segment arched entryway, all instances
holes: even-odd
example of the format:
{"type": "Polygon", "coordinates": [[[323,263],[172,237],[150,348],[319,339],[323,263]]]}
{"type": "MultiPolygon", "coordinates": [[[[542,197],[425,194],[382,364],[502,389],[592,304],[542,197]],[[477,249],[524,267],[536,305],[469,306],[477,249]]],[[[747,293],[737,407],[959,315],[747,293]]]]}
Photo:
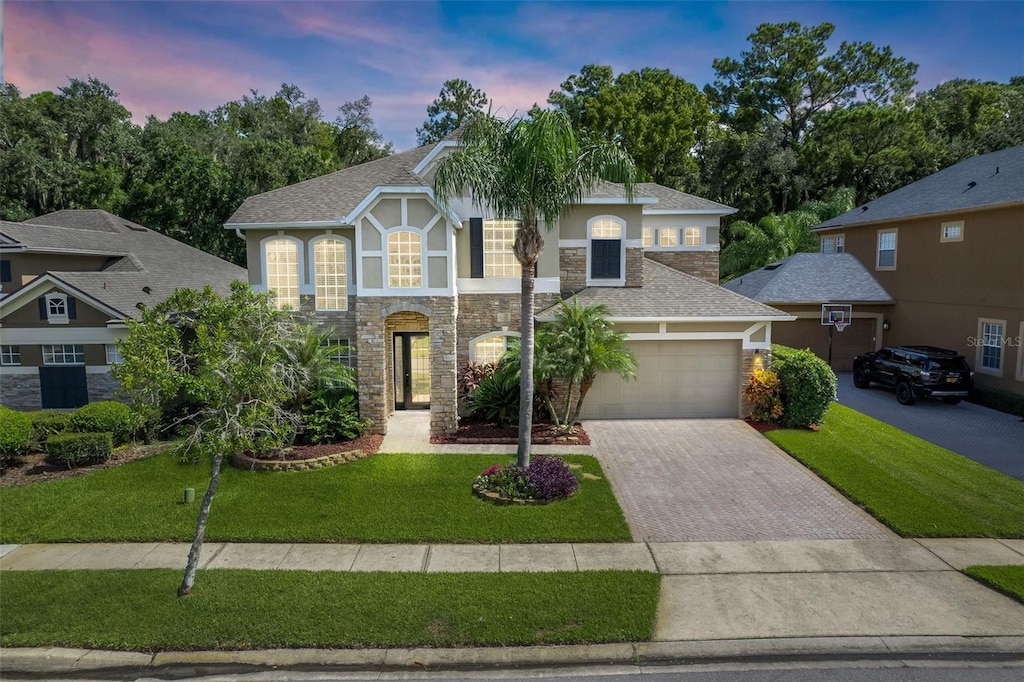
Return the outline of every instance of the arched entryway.
{"type": "Polygon", "coordinates": [[[392,313],[385,318],[385,337],[388,341],[386,356],[386,373],[389,383],[390,407],[395,410],[429,409],[431,400],[431,360],[428,317],[420,312],[404,310],[392,313]]]}

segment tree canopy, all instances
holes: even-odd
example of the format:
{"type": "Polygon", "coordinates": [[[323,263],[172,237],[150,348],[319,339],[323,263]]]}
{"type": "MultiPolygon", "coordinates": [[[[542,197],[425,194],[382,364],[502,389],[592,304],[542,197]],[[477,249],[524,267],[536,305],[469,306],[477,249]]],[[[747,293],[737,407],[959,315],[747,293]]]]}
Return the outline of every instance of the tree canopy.
{"type": "Polygon", "coordinates": [[[419,145],[425,145],[440,141],[463,125],[471,116],[483,112],[488,103],[487,94],[481,90],[475,89],[468,81],[461,79],[450,79],[444,83],[438,97],[427,108],[427,117],[422,127],[416,130],[419,145]]]}

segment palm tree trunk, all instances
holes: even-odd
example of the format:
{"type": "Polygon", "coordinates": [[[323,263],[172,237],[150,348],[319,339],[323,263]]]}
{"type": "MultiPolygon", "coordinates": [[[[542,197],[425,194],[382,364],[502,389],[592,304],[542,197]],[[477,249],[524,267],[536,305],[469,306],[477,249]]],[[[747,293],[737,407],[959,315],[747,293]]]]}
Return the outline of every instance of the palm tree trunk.
{"type": "Polygon", "coordinates": [[[199,561],[202,544],[204,539],[207,521],[212,504],[213,498],[219,484],[223,455],[219,450],[214,459],[211,480],[206,493],[202,501],[198,517],[196,529],[189,553],[182,584],[179,588],[177,593],[180,598],[191,593],[194,584],[199,561]]]}
{"type": "Polygon", "coordinates": [[[535,347],[534,324],[534,294],[535,284],[533,266],[524,264],[522,269],[521,286],[521,343],[520,402],[517,465],[522,468],[529,467],[532,437],[534,354],[535,347]]]}
{"type": "Polygon", "coordinates": [[[579,393],[572,416],[569,419],[567,425],[567,430],[572,431],[574,425],[578,420],[585,397],[594,383],[594,379],[585,379],[580,383],[579,393]]]}

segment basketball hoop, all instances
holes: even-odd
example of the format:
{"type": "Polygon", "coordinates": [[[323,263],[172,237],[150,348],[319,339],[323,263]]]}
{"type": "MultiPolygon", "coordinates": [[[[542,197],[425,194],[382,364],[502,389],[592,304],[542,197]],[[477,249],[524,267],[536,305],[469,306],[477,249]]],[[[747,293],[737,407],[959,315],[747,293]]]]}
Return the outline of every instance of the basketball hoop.
{"type": "Polygon", "coordinates": [[[841,320],[836,320],[833,324],[837,332],[843,332],[850,322],[841,320]]]}

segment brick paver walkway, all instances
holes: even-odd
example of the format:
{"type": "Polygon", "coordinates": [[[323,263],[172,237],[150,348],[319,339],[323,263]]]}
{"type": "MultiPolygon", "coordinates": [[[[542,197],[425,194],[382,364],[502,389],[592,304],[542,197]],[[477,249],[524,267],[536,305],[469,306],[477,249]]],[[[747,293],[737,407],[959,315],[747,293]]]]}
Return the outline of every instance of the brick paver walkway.
{"type": "Polygon", "coordinates": [[[610,480],[636,541],[652,542],[821,539],[892,539],[895,535],[740,420],[643,420],[587,421],[584,425],[591,438],[594,450],[610,480]]]}

